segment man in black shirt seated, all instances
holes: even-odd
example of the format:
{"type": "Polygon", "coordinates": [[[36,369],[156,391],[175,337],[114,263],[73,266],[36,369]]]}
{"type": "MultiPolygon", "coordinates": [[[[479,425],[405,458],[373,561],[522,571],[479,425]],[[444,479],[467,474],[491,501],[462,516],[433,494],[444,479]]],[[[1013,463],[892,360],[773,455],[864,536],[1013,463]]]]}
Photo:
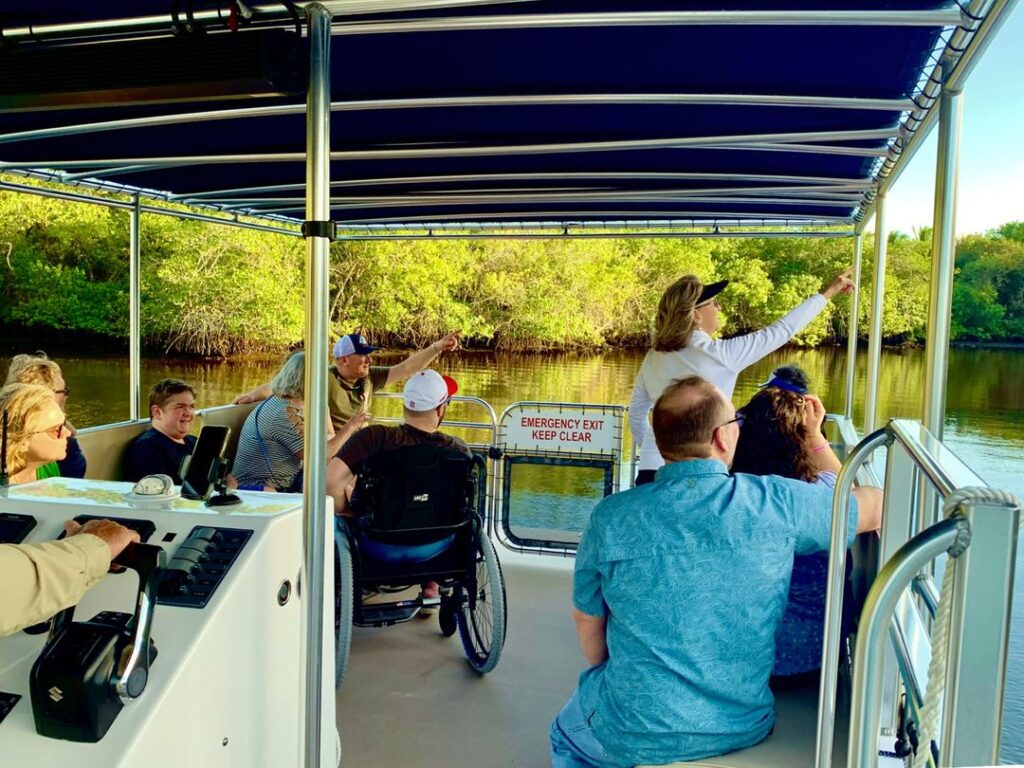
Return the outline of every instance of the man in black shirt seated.
{"type": "MultiPolygon", "coordinates": [[[[406,383],[403,394],[403,424],[396,426],[371,425],[354,434],[340,449],[336,456],[328,465],[327,490],[334,500],[336,514],[350,516],[349,499],[355,478],[353,469],[382,453],[412,446],[427,445],[456,448],[471,457],[471,451],[463,440],[438,432],[450,399],[458,390],[456,381],[433,370],[424,370],[413,375],[406,383]]],[[[363,539],[360,544],[363,552],[377,559],[387,561],[424,562],[441,553],[450,543],[450,538],[422,545],[406,546],[394,545],[363,539]]],[[[429,598],[438,597],[438,585],[432,581],[423,585],[423,596],[429,598]]]]}
{"type": "Polygon", "coordinates": [[[154,384],[149,394],[149,407],[152,427],[140,435],[128,446],[124,466],[124,479],[134,482],[150,474],[165,474],[170,476],[178,486],[183,482],[180,472],[183,458],[192,454],[197,439],[189,434],[195,415],[195,390],[188,383],[175,379],[164,379],[154,384]]]}

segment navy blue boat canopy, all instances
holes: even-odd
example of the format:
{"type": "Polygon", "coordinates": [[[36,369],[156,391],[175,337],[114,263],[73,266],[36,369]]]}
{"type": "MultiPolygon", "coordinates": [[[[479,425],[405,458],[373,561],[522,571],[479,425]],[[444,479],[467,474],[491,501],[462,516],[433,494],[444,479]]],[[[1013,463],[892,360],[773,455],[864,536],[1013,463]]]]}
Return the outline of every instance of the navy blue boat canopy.
{"type": "MultiPolygon", "coordinates": [[[[341,227],[461,227],[545,223],[562,226],[629,222],[631,226],[851,226],[865,216],[879,187],[935,103],[935,64],[942,55],[963,55],[984,20],[962,12],[957,3],[914,0],[811,2],[804,0],[689,2],[490,2],[486,0],[359,1],[324,3],[334,14],[330,67],[332,217],[341,227]]],[[[124,18],[124,3],[59,1],[0,13],[5,46],[0,49],[0,170],[287,222],[304,219],[306,44],[280,3],[248,8],[231,2],[182,4],[156,0],[131,3],[131,22],[99,24],[124,18]]]]}

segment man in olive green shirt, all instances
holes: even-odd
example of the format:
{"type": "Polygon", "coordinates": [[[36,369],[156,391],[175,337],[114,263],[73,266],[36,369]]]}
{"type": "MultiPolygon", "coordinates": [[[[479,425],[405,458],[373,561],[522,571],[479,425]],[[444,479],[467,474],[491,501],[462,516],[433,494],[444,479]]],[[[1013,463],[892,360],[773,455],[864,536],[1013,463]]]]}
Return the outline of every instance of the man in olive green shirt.
{"type": "MultiPolygon", "coordinates": [[[[458,349],[458,332],[453,332],[423,349],[413,353],[401,362],[393,366],[371,366],[371,354],[381,348],[370,345],[361,334],[350,334],[340,337],[334,348],[334,364],[330,369],[328,380],[328,407],[335,430],[340,430],[352,416],[361,411],[369,412],[373,394],[376,390],[388,385],[402,382],[422,370],[443,352],[458,349]]],[[[262,401],[270,395],[269,385],[263,385],[247,393],[240,395],[233,400],[234,405],[262,401]]]]}
{"type": "Polygon", "coordinates": [[[45,621],[60,611],[79,602],[86,591],[100,581],[110,568],[112,560],[118,556],[128,544],[139,541],[139,534],[110,520],[92,520],[81,526],[73,521],[65,522],[67,537],[62,540],[26,545],[0,544],[0,636],[11,634],[24,627],[45,621]]]}

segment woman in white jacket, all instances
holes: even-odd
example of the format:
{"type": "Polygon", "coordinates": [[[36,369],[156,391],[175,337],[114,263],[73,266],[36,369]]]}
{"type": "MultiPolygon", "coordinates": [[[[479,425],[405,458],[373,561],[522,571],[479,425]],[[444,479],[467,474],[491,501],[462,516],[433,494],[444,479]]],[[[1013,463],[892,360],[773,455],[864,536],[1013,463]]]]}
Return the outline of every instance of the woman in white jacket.
{"type": "Polygon", "coordinates": [[[850,270],[846,270],[826,285],[821,292],[810,297],[773,324],[754,332],[729,339],[713,339],[712,335],[721,328],[716,296],[729,282],[721,281],[705,285],[694,275],[684,276],[667,289],[659,302],[652,345],[643,362],[631,397],[629,418],[634,444],[641,445],[638,464],[637,485],[652,481],[657,470],[664,464],[648,422],[649,411],[668,384],[677,379],[693,375],[701,376],[721,389],[727,398],[731,398],[740,372],[782,346],[809,324],[824,308],[827,301],[837,294],[851,292],[850,270]]]}

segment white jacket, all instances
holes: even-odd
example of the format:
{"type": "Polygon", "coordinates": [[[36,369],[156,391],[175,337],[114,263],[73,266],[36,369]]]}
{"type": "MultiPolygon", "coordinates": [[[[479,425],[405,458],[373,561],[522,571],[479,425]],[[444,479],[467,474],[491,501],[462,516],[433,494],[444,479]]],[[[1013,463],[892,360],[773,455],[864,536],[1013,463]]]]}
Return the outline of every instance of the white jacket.
{"type": "Polygon", "coordinates": [[[714,340],[704,331],[694,330],[688,346],[671,352],[648,351],[636,380],[630,403],[629,421],[635,445],[641,445],[637,469],[658,469],[664,464],[648,422],[648,416],[656,400],[671,381],[693,375],[698,375],[716,385],[731,399],[739,373],[782,346],[809,324],[825,307],[827,301],[823,295],[817,294],[806,300],[773,324],[752,333],[724,340],[714,340]]]}

